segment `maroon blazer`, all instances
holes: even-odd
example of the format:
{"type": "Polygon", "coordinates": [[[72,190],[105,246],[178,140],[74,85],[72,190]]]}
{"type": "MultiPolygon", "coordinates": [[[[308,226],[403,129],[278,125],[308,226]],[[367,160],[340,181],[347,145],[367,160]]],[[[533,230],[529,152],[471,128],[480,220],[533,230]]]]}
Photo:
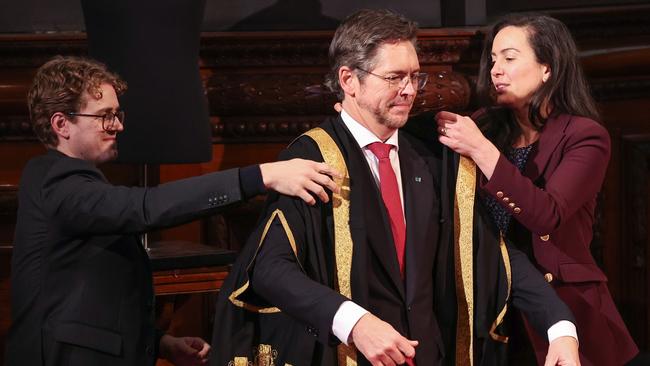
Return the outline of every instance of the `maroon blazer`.
{"type": "MultiPolygon", "coordinates": [[[[495,197],[512,215],[516,222],[530,232],[534,258],[537,265],[563,301],[570,307],[576,317],[582,365],[622,365],[637,354],[638,350],[617,310],[606,285],[607,278],[595,263],[589,249],[593,234],[592,229],[597,195],[602,185],[610,155],[610,138],[605,128],[596,122],[587,118],[563,114],[549,119],[541,131],[539,139],[529,156],[523,174],[501,154],[491,179],[481,183],[482,191],[495,197]]],[[[528,329],[539,364],[543,364],[549,343],[528,329]]]]}

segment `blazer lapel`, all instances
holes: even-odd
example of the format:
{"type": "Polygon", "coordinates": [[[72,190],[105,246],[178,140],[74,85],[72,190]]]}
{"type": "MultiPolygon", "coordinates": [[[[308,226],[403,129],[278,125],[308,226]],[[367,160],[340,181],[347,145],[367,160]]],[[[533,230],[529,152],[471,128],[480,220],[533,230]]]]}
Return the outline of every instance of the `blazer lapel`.
{"type": "Polygon", "coordinates": [[[433,274],[421,273],[418,263],[424,259],[431,260],[426,256],[435,254],[435,248],[427,247],[433,245],[435,241],[426,237],[427,228],[431,225],[432,200],[435,194],[433,178],[425,162],[413,149],[407,139],[400,138],[399,156],[406,223],[405,275],[407,304],[411,303],[416,292],[417,276],[426,275],[430,276],[433,274]]]}
{"type": "Polygon", "coordinates": [[[571,118],[570,115],[562,114],[558,116],[549,118],[541,131],[537,145],[532,151],[525,168],[524,175],[530,178],[534,181],[538,179],[544,172],[552,154],[559,145],[560,141],[564,138],[564,132],[571,118]]]}

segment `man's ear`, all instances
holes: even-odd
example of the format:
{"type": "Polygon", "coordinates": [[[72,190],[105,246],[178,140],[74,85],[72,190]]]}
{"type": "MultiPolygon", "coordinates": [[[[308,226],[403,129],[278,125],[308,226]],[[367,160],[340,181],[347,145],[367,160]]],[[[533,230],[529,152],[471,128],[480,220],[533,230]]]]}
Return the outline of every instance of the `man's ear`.
{"type": "Polygon", "coordinates": [[[352,69],[346,66],[341,66],[338,71],[339,81],[341,87],[345,94],[354,97],[358,88],[359,82],[358,84],[358,79],[352,69]]]}
{"type": "Polygon", "coordinates": [[[55,132],[58,137],[62,139],[69,139],[70,135],[69,126],[71,122],[66,115],[61,112],[56,112],[51,116],[50,121],[51,127],[53,132],[55,132]]]}

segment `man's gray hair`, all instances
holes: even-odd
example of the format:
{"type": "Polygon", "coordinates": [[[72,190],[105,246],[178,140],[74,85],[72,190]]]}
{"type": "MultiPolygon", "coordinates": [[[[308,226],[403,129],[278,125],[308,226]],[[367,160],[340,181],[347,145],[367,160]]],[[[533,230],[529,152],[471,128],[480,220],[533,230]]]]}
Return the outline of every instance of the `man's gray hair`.
{"type": "MultiPolygon", "coordinates": [[[[418,27],[416,22],[410,20],[401,15],[386,9],[364,9],[354,13],[346,18],[338,27],[329,48],[329,61],[330,69],[326,79],[325,84],[331,91],[336,93],[339,100],[343,100],[344,94],[339,83],[338,71],[342,65],[354,69],[372,70],[375,66],[374,61],[378,50],[383,44],[409,41],[416,45],[418,27]]],[[[362,79],[366,76],[363,72],[358,78],[362,79]]]]}

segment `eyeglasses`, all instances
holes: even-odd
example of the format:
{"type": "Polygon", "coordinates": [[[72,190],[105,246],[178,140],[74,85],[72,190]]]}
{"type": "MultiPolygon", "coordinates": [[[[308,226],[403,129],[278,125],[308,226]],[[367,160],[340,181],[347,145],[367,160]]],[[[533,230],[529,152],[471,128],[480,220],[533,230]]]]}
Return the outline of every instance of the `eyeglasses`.
{"type": "Polygon", "coordinates": [[[388,82],[390,88],[397,89],[401,90],[405,88],[410,81],[411,83],[418,91],[424,88],[428,80],[428,73],[418,72],[410,74],[389,76],[382,76],[366,70],[357,67],[356,69],[382,79],[388,82]]]}
{"type": "Polygon", "coordinates": [[[102,122],[102,128],[106,131],[114,131],[116,128],[116,119],[119,119],[120,123],[124,125],[125,118],[125,114],[123,110],[120,110],[114,113],[112,112],[108,112],[102,115],[92,114],[85,114],[74,112],[67,112],[66,114],[69,116],[75,116],[88,117],[101,118],[102,122]]]}

